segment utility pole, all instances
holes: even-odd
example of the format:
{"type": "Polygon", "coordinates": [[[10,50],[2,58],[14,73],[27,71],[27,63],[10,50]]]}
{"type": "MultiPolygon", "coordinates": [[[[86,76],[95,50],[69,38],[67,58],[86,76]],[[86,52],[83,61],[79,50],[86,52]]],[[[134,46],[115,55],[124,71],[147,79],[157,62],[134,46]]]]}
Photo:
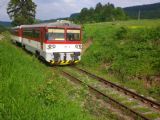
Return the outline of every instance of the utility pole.
{"type": "Polygon", "coordinates": [[[141,11],[139,9],[138,14],[138,20],[142,19],[141,18],[141,11]]]}

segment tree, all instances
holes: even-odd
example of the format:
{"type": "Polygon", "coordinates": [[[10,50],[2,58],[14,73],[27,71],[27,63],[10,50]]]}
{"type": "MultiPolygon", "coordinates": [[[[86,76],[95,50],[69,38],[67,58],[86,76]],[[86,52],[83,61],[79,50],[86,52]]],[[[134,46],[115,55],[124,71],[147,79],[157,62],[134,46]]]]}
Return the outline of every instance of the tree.
{"type": "Polygon", "coordinates": [[[103,8],[102,15],[105,21],[114,21],[115,20],[114,11],[115,8],[113,4],[107,3],[103,8]]]}
{"type": "Polygon", "coordinates": [[[100,2],[98,3],[97,4],[95,9],[95,13],[96,12],[98,13],[102,10],[103,6],[100,2]]]}
{"type": "Polygon", "coordinates": [[[95,21],[94,10],[94,8],[92,6],[88,11],[88,21],[92,23],[95,21]]]}
{"type": "Polygon", "coordinates": [[[101,12],[103,8],[103,6],[100,2],[98,3],[97,4],[95,8],[94,17],[96,22],[98,22],[102,21],[102,17],[101,19],[102,15],[101,17],[101,12]]]}
{"type": "Polygon", "coordinates": [[[127,18],[125,13],[122,8],[118,7],[115,7],[114,4],[108,3],[104,5],[103,5],[100,3],[98,3],[95,8],[95,10],[92,6],[90,9],[86,8],[83,8],[80,13],[75,16],[73,20],[77,22],[84,23],[102,22],[109,21],[121,20],[125,20],[127,18]]]}
{"type": "Polygon", "coordinates": [[[79,15],[80,19],[80,22],[83,23],[87,21],[88,19],[88,9],[87,8],[83,8],[80,13],[80,17],[79,15]]]}
{"type": "Polygon", "coordinates": [[[8,2],[7,12],[10,18],[11,20],[12,18],[12,25],[15,26],[25,24],[33,24],[35,20],[36,9],[36,5],[33,1],[32,3],[32,0],[10,0],[9,4],[8,2]]]}
{"type": "Polygon", "coordinates": [[[116,20],[125,20],[127,18],[125,14],[125,13],[122,8],[118,7],[114,10],[114,15],[116,20]]]}

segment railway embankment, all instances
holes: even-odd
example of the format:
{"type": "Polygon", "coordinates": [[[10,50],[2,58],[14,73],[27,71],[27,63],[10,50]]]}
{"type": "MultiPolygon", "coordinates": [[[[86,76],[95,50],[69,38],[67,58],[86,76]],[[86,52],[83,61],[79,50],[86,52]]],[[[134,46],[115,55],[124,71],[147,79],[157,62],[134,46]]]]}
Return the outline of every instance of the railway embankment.
{"type": "MultiPolygon", "coordinates": [[[[155,106],[151,103],[147,105],[144,100],[136,100],[136,97],[124,92],[124,93],[119,89],[115,90],[112,84],[109,87],[96,81],[88,76],[67,67],[59,68],[51,68],[41,63],[38,59],[31,55],[26,54],[23,50],[17,48],[10,43],[9,33],[5,33],[4,36],[5,41],[1,41],[0,48],[0,84],[1,82],[0,93],[1,97],[0,102],[0,111],[1,109],[0,119],[31,119],[31,115],[36,119],[53,119],[53,115],[55,119],[81,119],[85,120],[92,119],[108,119],[112,120],[119,119],[132,119],[128,111],[133,115],[133,118],[152,119],[159,119],[159,112],[155,111],[155,106]],[[62,69],[65,69],[77,79],[82,80],[81,82],[83,87],[78,87],[70,83],[66,79],[59,75],[62,69]],[[118,104],[122,107],[122,111],[117,110],[118,104]],[[95,98],[90,94],[88,92],[96,93],[95,98]],[[103,96],[102,100],[98,99],[103,96]],[[103,100],[108,102],[104,103],[103,100]],[[101,93],[100,95],[96,94],[101,93]]],[[[145,20],[143,21],[113,22],[114,24],[110,23],[90,24],[84,25],[84,42],[88,37],[93,38],[93,40],[88,42],[85,47],[86,50],[83,54],[82,61],[77,65],[93,73],[119,85],[125,88],[125,87],[130,88],[129,90],[142,95],[149,96],[152,101],[159,101],[160,90],[160,86],[159,82],[154,82],[158,80],[160,64],[159,47],[160,29],[156,26],[160,25],[159,21],[153,20],[154,21],[145,20]]]]}
{"type": "MultiPolygon", "coordinates": [[[[158,102],[151,100],[146,97],[141,95],[138,93],[133,92],[128,89],[109,81],[103,78],[97,76],[83,69],[77,68],[78,67],[74,67],[70,68],[64,68],[62,74],[67,77],[71,81],[79,84],[88,86],[90,93],[90,94],[94,94],[97,98],[103,100],[108,104],[110,103],[114,108],[120,109],[123,110],[116,115],[119,116],[123,113],[124,114],[124,118],[121,119],[126,119],[126,117],[127,115],[131,117],[131,115],[133,119],[138,119],[138,118],[146,120],[158,120],[160,117],[160,105],[158,102]]],[[[109,109],[107,106],[106,109],[109,109]]],[[[129,118],[127,117],[127,119],[131,119],[129,118]]]]}
{"type": "Polygon", "coordinates": [[[159,52],[160,44],[158,44],[160,39],[160,24],[159,20],[143,20],[139,21],[134,20],[130,21],[127,21],[103,23],[88,24],[84,25],[84,41],[91,37],[93,38],[93,43],[87,50],[83,55],[80,66],[100,75],[106,78],[109,78],[110,80],[127,87],[137,92],[151,97],[160,101],[160,84],[159,80],[160,70],[160,57],[159,52]]]}
{"type": "Polygon", "coordinates": [[[3,38],[3,35],[1,33],[0,35],[0,40],[4,39],[3,38]]]}
{"type": "Polygon", "coordinates": [[[72,119],[77,120],[81,119],[85,120],[89,120],[92,118],[88,112],[83,109],[80,105],[80,100],[78,100],[83,98],[81,96],[77,98],[77,89],[73,89],[71,85],[63,78],[57,75],[57,70],[53,71],[43,64],[36,58],[30,54],[26,54],[21,48],[17,49],[17,47],[10,42],[9,34],[6,34],[3,39],[6,39],[0,43],[0,120],[13,119],[34,119],[41,120],[48,119],[46,120],[57,119],[70,120],[72,119]]]}

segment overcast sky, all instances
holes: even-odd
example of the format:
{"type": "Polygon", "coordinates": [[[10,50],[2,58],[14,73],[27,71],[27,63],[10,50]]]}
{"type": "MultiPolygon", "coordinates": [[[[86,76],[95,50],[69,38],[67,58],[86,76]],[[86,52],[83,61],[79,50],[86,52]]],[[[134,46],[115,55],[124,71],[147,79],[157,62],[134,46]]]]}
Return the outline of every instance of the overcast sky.
{"type": "MultiPolygon", "coordinates": [[[[148,4],[153,3],[160,2],[160,0],[33,0],[37,5],[37,10],[36,18],[39,19],[44,20],[57,18],[62,17],[67,17],[71,15],[69,14],[80,12],[81,9],[85,7],[89,8],[90,7],[95,7],[95,6],[98,2],[102,2],[100,3],[104,4],[109,2],[114,4],[115,6],[124,7],[139,5],[148,4]]],[[[7,5],[10,0],[0,0],[0,21],[10,21],[10,20],[6,12],[7,5]]]]}

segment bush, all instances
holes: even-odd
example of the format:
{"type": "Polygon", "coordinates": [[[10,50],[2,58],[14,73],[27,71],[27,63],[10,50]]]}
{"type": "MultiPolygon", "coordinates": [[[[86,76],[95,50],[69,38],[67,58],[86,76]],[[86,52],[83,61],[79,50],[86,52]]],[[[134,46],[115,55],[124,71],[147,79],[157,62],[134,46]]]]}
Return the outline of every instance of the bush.
{"type": "Polygon", "coordinates": [[[159,62],[160,57],[158,54],[160,50],[160,49],[159,45],[155,44],[160,38],[160,27],[138,27],[133,29],[129,27],[125,26],[112,26],[108,24],[97,24],[93,25],[86,25],[85,28],[85,39],[87,35],[88,36],[93,36],[94,39],[94,43],[92,47],[90,47],[86,54],[82,57],[82,62],[83,64],[87,63],[86,65],[90,66],[94,66],[96,64],[103,64],[106,62],[112,63],[112,66],[110,66],[110,70],[119,72],[123,76],[136,76],[143,75],[141,76],[158,74],[158,73],[160,66],[160,60],[159,62]]]}
{"type": "Polygon", "coordinates": [[[115,35],[116,39],[119,40],[126,39],[127,37],[127,36],[129,29],[125,27],[120,27],[117,31],[115,35]]]}
{"type": "MultiPolygon", "coordinates": [[[[103,23],[91,24],[85,25],[85,38],[90,37],[88,36],[93,36],[93,40],[94,40],[92,45],[82,57],[82,62],[81,60],[82,65],[87,66],[90,68],[92,67],[97,70],[101,69],[107,73],[109,72],[116,76],[120,81],[120,83],[122,79],[124,84],[130,83],[129,87],[137,89],[139,92],[148,93],[149,93],[143,85],[143,81],[137,81],[137,78],[145,78],[146,76],[150,76],[159,75],[160,73],[160,28],[160,24],[159,20],[151,20],[153,21],[144,20],[142,21],[133,21],[119,22],[115,22],[113,26],[112,24],[114,23],[103,23]],[[136,83],[135,87],[132,83],[134,81],[131,79],[135,79],[134,83],[142,82],[141,83],[141,84],[138,88],[136,83]]],[[[157,92],[153,92],[154,95],[159,97],[157,92]]]]}

